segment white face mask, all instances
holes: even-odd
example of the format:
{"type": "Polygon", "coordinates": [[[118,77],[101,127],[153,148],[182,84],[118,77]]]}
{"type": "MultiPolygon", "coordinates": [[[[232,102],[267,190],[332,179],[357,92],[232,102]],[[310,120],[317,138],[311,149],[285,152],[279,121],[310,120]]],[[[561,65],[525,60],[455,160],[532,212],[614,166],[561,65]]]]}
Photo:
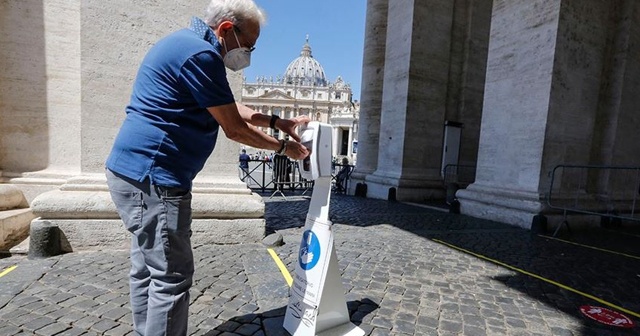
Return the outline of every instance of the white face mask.
{"type": "MultiPolygon", "coordinates": [[[[247,47],[239,47],[229,51],[227,49],[225,42],[223,38],[223,45],[226,52],[223,61],[226,67],[233,71],[238,71],[244,69],[250,65],[251,52],[247,47]]],[[[238,45],[240,46],[240,44],[234,29],[233,32],[238,45]]]]}

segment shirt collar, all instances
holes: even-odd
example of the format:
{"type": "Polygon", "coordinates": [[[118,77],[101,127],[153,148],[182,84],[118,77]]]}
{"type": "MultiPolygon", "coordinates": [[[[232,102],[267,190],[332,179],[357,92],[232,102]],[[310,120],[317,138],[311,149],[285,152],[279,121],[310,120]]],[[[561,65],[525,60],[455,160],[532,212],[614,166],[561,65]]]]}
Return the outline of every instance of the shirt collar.
{"type": "Polygon", "coordinates": [[[191,22],[189,29],[193,31],[201,38],[207,41],[215,46],[218,42],[214,32],[204,21],[197,17],[192,17],[191,22]]]}

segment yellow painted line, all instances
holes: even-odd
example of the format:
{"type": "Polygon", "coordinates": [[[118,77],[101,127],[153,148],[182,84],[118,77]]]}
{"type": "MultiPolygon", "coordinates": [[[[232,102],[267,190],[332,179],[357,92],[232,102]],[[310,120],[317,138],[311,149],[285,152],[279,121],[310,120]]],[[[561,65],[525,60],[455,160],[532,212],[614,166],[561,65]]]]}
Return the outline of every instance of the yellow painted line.
{"type": "Polygon", "coordinates": [[[433,241],[477,257],[491,262],[504,267],[538,279],[585,297],[618,310],[624,312],[637,318],[640,318],[640,314],[621,307],[589,294],[580,291],[570,287],[538,275],[518,268],[473,252],[456,246],[437,239],[433,239],[433,241]]]}
{"type": "Polygon", "coordinates": [[[14,270],[17,266],[18,265],[13,265],[15,266],[12,266],[1,272],[0,273],[0,277],[4,276],[5,275],[14,270]]]}
{"type": "Polygon", "coordinates": [[[286,281],[289,287],[291,287],[293,283],[293,280],[289,272],[284,264],[278,256],[273,249],[269,248],[267,250],[274,260],[276,264],[280,270],[286,281]]]}
{"type": "Polygon", "coordinates": [[[553,237],[544,235],[538,235],[541,237],[554,240],[579,246],[587,248],[605,252],[623,256],[640,260],[640,257],[619,252],[605,249],[583,244],[573,242],[553,237]]]}

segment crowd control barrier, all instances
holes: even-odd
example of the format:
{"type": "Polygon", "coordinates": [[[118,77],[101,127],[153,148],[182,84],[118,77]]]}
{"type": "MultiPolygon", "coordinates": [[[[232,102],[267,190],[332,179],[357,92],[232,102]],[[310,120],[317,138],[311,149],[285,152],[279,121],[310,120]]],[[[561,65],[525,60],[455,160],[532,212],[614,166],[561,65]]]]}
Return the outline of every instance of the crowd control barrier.
{"type": "Polygon", "coordinates": [[[548,206],[552,209],[562,211],[563,219],[556,228],[553,235],[557,235],[560,228],[564,225],[570,230],[567,217],[571,214],[591,215],[600,217],[600,224],[604,227],[614,226],[624,221],[640,222],[640,215],[636,210],[640,188],[640,167],[581,165],[558,165],[551,171],[549,191],[546,198],[548,206]]]}

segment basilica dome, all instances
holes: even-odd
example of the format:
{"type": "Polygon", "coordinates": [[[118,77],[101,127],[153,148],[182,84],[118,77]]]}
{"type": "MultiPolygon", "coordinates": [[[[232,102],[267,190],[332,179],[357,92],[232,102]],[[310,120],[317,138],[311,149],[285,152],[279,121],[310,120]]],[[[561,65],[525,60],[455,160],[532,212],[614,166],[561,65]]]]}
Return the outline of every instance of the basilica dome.
{"type": "Polygon", "coordinates": [[[291,62],[288,66],[284,75],[284,81],[289,84],[296,84],[303,86],[327,86],[327,82],[323,68],[317,60],[313,58],[310,45],[307,38],[306,42],[302,49],[300,56],[291,62]]]}

